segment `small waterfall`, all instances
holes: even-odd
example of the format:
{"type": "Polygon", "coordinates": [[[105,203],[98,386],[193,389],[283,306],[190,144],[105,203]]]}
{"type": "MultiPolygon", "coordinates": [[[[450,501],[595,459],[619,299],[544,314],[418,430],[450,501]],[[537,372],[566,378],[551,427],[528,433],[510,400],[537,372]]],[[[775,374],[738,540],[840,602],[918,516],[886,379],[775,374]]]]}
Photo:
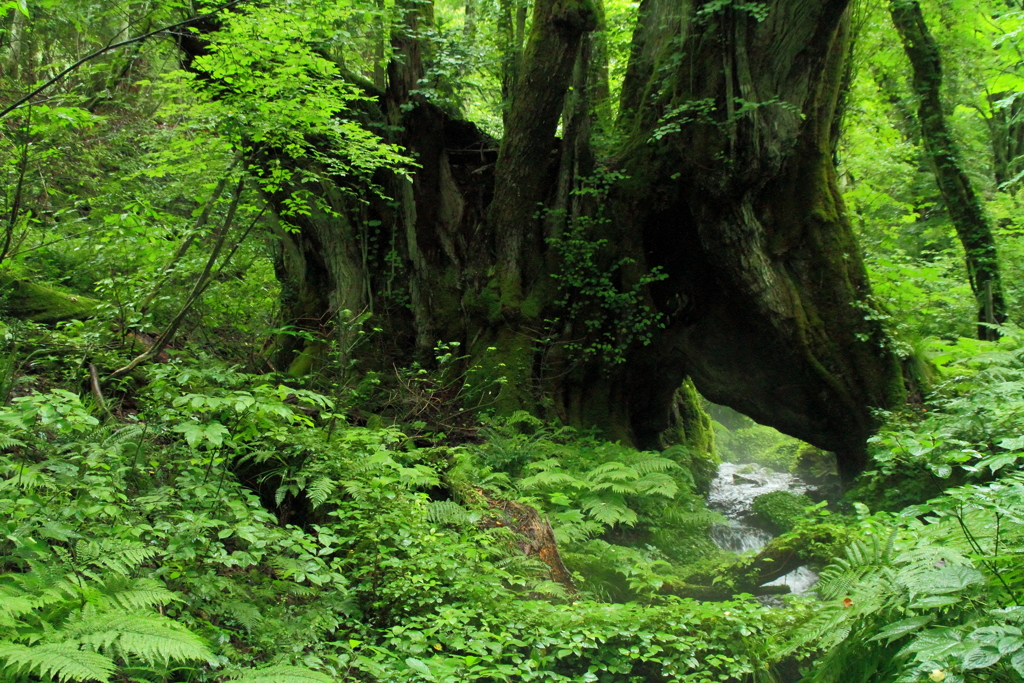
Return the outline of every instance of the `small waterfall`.
{"type": "MultiPolygon", "coordinates": [[[[754,465],[744,465],[733,463],[721,463],[708,495],[708,507],[728,518],[728,524],[716,525],[711,530],[711,537],[720,548],[739,553],[759,550],[773,538],[772,534],[746,523],[752,515],[752,502],[757,496],[774,491],[786,490],[796,494],[805,494],[812,488],[797,477],[754,465]]],[[[817,574],[805,567],[800,568],[766,585],[789,585],[793,594],[806,594],[818,579],[817,574]]]]}
{"type": "Polygon", "coordinates": [[[714,525],[711,530],[711,538],[722,549],[738,553],[758,550],[764,546],[773,536],[766,531],[745,525],[737,521],[729,519],[729,524],[714,525]]]}

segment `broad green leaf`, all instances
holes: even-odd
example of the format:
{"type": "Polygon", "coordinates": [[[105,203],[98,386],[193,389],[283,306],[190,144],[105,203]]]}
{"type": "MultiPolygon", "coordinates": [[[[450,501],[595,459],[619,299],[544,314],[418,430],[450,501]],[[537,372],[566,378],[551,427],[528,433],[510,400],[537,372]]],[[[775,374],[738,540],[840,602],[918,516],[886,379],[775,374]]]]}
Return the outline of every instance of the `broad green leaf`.
{"type": "Polygon", "coordinates": [[[407,666],[430,680],[436,680],[433,674],[423,661],[412,657],[410,657],[405,660],[407,666]]]}
{"type": "Polygon", "coordinates": [[[1001,655],[996,647],[986,645],[969,651],[963,657],[961,667],[966,670],[985,668],[991,666],[1000,660],[1001,655]]]}
{"type": "Polygon", "coordinates": [[[913,617],[896,622],[879,631],[876,635],[869,639],[870,641],[885,639],[889,639],[890,642],[899,638],[907,634],[918,630],[932,621],[933,615],[925,615],[923,616],[913,617]]]}

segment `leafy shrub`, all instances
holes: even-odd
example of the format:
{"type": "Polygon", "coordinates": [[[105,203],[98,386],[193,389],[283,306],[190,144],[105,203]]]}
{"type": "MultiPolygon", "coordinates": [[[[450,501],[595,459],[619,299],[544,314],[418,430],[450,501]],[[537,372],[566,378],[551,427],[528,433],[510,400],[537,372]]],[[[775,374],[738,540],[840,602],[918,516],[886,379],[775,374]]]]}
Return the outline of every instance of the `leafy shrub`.
{"type": "Polygon", "coordinates": [[[213,656],[203,640],[180,623],[153,610],[180,599],[154,579],[130,578],[131,567],[153,557],[155,552],[139,543],[90,543],[80,540],[68,550],[55,545],[55,563],[39,564],[31,572],[0,574],[0,658],[6,659],[10,681],[28,680],[31,674],[73,681],[99,680],[105,682],[116,672],[125,676],[137,671],[155,671],[165,675],[175,665],[192,661],[213,661],[213,656]]]}
{"type": "Polygon", "coordinates": [[[1024,612],[1018,605],[1024,582],[1024,524],[1024,474],[1015,473],[993,483],[954,488],[923,505],[910,508],[898,517],[883,512],[862,520],[860,537],[847,548],[845,556],[821,573],[820,593],[826,605],[799,633],[795,643],[816,643],[826,654],[816,663],[810,682],[920,680],[933,671],[943,672],[946,681],[1011,681],[1024,674],[1024,639],[1021,634],[1024,612]]]}
{"type": "Polygon", "coordinates": [[[961,338],[954,343],[932,340],[928,353],[943,377],[924,411],[890,414],[888,425],[869,441],[873,466],[860,477],[848,498],[865,502],[876,509],[898,510],[908,505],[921,503],[939,494],[946,488],[992,477],[999,471],[1013,468],[1024,453],[1024,422],[1020,417],[1024,404],[1020,388],[1024,378],[1024,332],[1013,326],[1003,328],[1003,337],[996,343],[961,338]]]}
{"type": "Polygon", "coordinates": [[[572,569],[581,573],[584,589],[607,598],[629,600],[658,591],[666,566],[691,563],[719,551],[710,538],[709,527],[721,517],[708,511],[690,467],[696,462],[704,469],[706,459],[678,445],[657,454],[602,441],[567,427],[550,428],[526,413],[518,413],[506,419],[492,419],[483,432],[488,441],[471,448],[483,471],[500,470],[510,475],[504,495],[521,496],[548,515],[560,546],[572,569]]]}

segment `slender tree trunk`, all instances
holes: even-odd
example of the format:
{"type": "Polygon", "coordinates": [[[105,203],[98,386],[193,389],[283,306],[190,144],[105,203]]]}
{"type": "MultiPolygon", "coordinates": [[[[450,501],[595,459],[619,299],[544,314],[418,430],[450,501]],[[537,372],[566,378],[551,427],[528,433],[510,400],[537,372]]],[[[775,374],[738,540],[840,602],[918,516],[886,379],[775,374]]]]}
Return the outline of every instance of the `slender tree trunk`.
{"type": "Polygon", "coordinates": [[[466,0],[464,7],[464,15],[463,38],[469,45],[473,45],[476,40],[476,0],[466,0]]]}
{"type": "Polygon", "coordinates": [[[535,227],[539,224],[537,214],[548,194],[547,173],[556,144],[555,135],[583,35],[595,27],[593,7],[581,0],[538,0],[534,6],[533,26],[521,69],[513,90],[513,108],[509,113],[495,174],[495,193],[490,208],[490,220],[497,239],[497,269],[503,304],[514,309],[520,305],[524,288],[523,278],[537,275],[525,271],[538,269],[529,262],[542,246],[535,227]]]}
{"type": "Polygon", "coordinates": [[[514,0],[499,0],[497,24],[499,48],[501,63],[501,82],[502,116],[503,122],[507,128],[508,117],[511,110],[513,88],[515,83],[518,64],[518,55],[515,47],[514,0]]]}
{"type": "Polygon", "coordinates": [[[989,128],[994,160],[994,178],[999,188],[1014,194],[1021,184],[1020,174],[1024,171],[1024,101],[1010,92],[991,93],[988,97],[991,113],[986,119],[989,128]]]}
{"type": "Polygon", "coordinates": [[[978,303],[979,339],[997,339],[999,333],[989,325],[1006,321],[1006,312],[994,236],[977,194],[959,161],[959,152],[947,125],[940,97],[942,70],[939,49],[926,24],[920,6],[916,0],[893,0],[890,5],[892,20],[900,35],[913,71],[913,87],[918,100],[918,119],[924,145],[936,181],[966,254],[966,264],[971,287],[978,303]]]}
{"type": "Polygon", "coordinates": [[[373,77],[373,84],[378,89],[383,91],[386,86],[386,75],[385,52],[386,42],[388,38],[388,30],[386,18],[386,9],[384,0],[377,0],[376,6],[377,12],[376,23],[378,28],[379,34],[376,38],[374,46],[373,77]]]}
{"type": "Polygon", "coordinates": [[[608,42],[603,3],[599,0],[594,3],[598,18],[598,29],[590,34],[591,45],[590,50],[591,57],[587,62],[587,68],[592,71],[588,83],[588,94],[596,120],[601,128],[610,131],[612,127],[612,106],[610,86],[608,42]]]}

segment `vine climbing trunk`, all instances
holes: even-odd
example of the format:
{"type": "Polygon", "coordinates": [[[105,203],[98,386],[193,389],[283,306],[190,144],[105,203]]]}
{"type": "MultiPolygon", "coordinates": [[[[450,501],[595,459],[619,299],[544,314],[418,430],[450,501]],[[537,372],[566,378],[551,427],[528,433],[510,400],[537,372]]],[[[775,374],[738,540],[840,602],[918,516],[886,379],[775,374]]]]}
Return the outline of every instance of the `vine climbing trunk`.
{"type": "Polygon", "coordinates": [[[941,101],[942,69],[939,47],[928,29],[919,3],[915,0],[892,0],[890,7],[891,17],[901,37],[905,52],[912,66],[914,91],[918,99],[918,121],[925,150],[938,187],[966,254],[966,263],[970,284],[978,303],[978,339],[997,339],[999,333],[991,325],[1004,323],[1007,316],[993,232],[971,181],[959,161],[959,152],[947,124],[941,101]]]}

